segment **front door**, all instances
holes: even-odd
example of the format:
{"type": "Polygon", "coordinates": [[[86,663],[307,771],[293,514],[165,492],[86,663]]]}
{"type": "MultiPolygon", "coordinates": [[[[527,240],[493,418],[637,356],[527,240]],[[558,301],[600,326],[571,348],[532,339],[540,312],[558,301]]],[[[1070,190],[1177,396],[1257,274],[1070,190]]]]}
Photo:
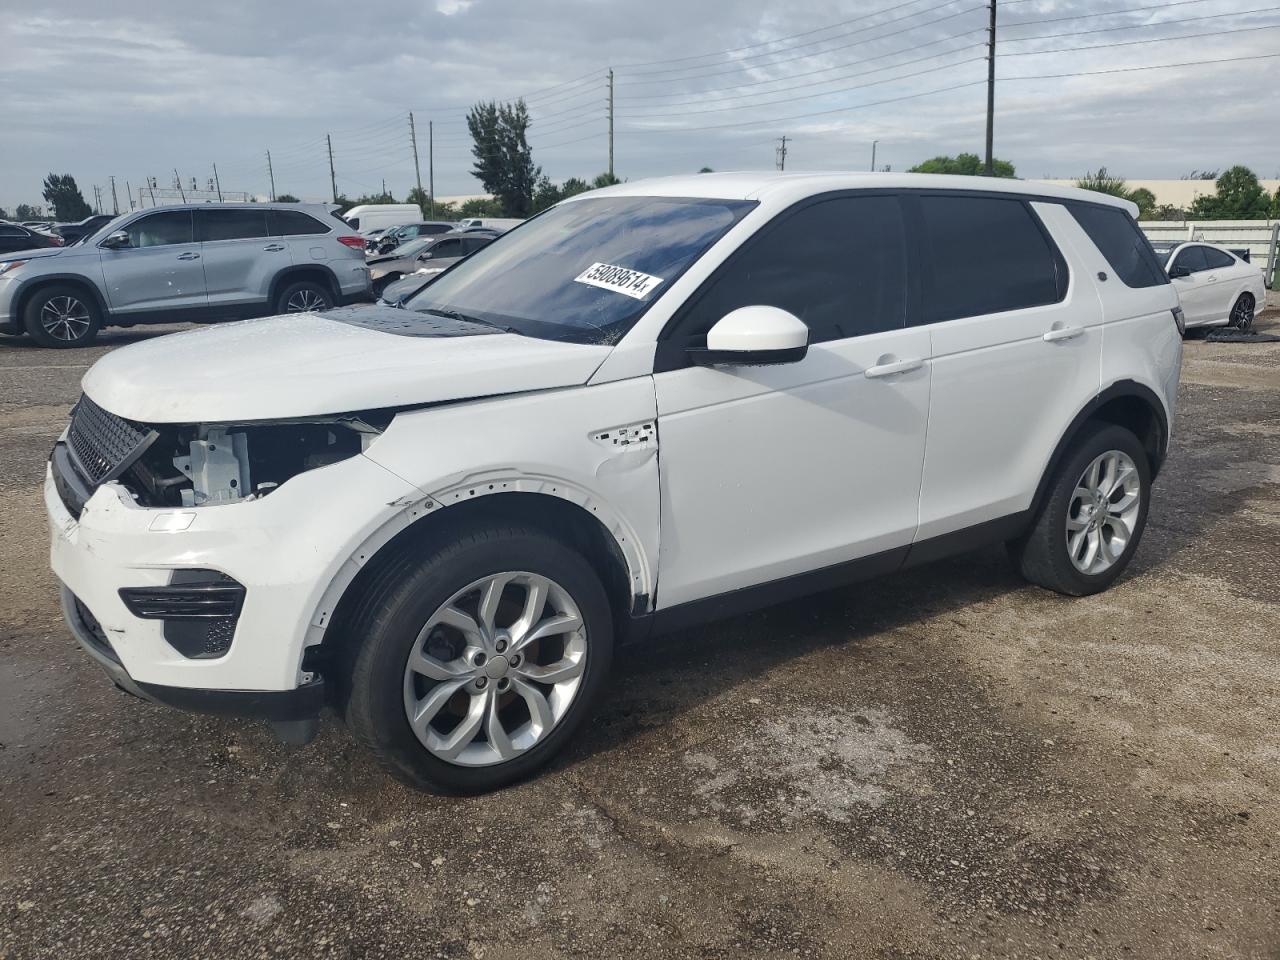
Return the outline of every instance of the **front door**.
{"type": "Polygon", "coordinates": [[[1205,248],[1199,245],[1188,245],[1180,250],[1170,265],[1171,275],[1177,268],[1185,268],[1189,275],[1173,277],[1172,281],[1177,291],[1187,325],[1206,323],[1226,316],[1226,308],[1218,309],[1219,294],[1217,274],[1209,267],[1205,254],[1205,248]]]}
{"type": "Polygon", "coordinates": [[[123,228],[129,235],[129,246],[111,248],[99,247],[100,260],[112,313],[118,315],[170,309],[181,310],[206,307],[207,301],[204,272],[199,245],[194,238],[191,210],[161,210],[141,217],[123,228]]]}
{"type": "Polygon", "coordinates": [[[929,400],[928,334],[908,325],[907,243],[901,204],[893,195],[823,197],[803,204],[770,223],[716,272],[664,335],[659,372],[655,373],[662,510],[657,606],[663,608],[842,564],[863,557],[895,567],[915,534],[929,400]],[[810,347],[804,360],[771,366],[696,367],[682,364],[683,347],[701,345],[710,326],[734,309],[749,305],[775,306],[795,314],[810,327],[810,347]]]}

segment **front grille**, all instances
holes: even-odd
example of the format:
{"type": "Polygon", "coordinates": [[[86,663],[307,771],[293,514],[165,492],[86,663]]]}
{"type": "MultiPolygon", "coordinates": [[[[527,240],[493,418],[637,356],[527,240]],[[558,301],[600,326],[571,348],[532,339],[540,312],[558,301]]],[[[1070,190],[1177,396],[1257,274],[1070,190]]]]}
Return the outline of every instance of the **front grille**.
{"type": "Polygon", "coordinates": [[[82,395],[73,412],[67,440],[85,480],[92,486],[113,478],[144,448],[151,434],[144,429],[102,409],[87,396],[82,395]]]}

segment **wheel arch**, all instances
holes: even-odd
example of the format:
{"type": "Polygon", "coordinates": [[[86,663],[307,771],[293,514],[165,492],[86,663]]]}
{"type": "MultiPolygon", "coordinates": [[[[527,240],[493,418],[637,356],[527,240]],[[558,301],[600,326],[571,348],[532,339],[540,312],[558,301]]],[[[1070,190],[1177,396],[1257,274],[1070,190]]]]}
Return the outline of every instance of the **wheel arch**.
{"type": "Polygon", "coordinates": [[[102,325],[108,325],[111,320],[110,310],[100,290],[94,282],[82,275],[68,273],[43,275],[32,278],[24,283],[13,299],[14,307],[12,315],[15,324],[20,327],[24,326],[26,309],[32,298],[42,290],[53,285],[71,285],[89,294],[99,312],[102,325]]]}
{"type": "Polygon", "coordinates": [[[1147,452],[1153,479],[1157,476],[1167,454],[1169,434],[1168,416],[1164,405],[1154,390],[1136,381],[1122,379],[1100,392],[1077,414],[1059,440],[1041,477],[1032,505],[1032,517],[1038,513],[1057,469],[1086,426],[1091,423],[1109,423],[1125,427],[1135,434],[1147,452]]]}
{"type": "Polygon", "coordinates": [[[276,301],[281,292],[288,284],[305,280],[318,281],[327,287],[334,298],[335,305],[341,300],[341,290],[336,276],[330,267],[321,263],[299,264],[284,268],[276,274],[272,280],[268,295],[268,303],[274,312],[276,301]]]}
{"type": "Polygon", "coordinates": [[[528,489],[529,483],[486,479],[483,483],[464,485],[414,503],[367,538],[334,575],[313,614],[301,666],[303,673],[321,672],[341,659],[358,641],[349,618],[361,599],[389,571],[421,551],[430,540],[486,523],[507,523],[535,528],[581,552],[600,574],[613,609],[615,634],[623,639],[634,612],[646,611],[652,594],[648,570],[639,542],[613,512],[589,498],[578,499],[579,492],[570,484],[549,481],[547,490],[528,489]]]}

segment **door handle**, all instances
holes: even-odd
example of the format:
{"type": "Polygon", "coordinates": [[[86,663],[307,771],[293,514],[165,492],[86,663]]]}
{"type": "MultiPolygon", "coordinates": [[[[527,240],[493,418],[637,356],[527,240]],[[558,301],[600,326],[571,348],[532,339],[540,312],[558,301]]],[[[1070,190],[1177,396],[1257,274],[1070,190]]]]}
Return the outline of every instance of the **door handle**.
{"type": "Polygon", "coordinates": [[[913,358],[897,361],[878,364],[868,367],[864,372],[865,377],[871,379],[882,378],[913,371],[922,367],[924,363],[923,359],[913,358]]]}
{"type": "Polygon", "coordinates": [[[282,244],[274,244],[274,243],[264,247],[263,250],[274,252],[283,251],[286,247],[282,244]]]}
{"type": "Polygon", "coordinates": [[[1058,342],[1070,340],[1081,335],[1085,332],[1083,327],[1066,327],[1054,328],[1045,333],[1042,338],[1046,342],[1058,342]]]}
{"type": "Polygon", "coordinates": [[[200,258],[200,254],[192,252],[186,252],[178,256],[177,259],[187,261],[198,259],[200,258]]]}
{"type": "Polygon", "coordinates": [[[1212,283],[1217,281],[1217,278],[1215,274],[1210,274],[1205,278],[1205,282],[1212,283]]]}

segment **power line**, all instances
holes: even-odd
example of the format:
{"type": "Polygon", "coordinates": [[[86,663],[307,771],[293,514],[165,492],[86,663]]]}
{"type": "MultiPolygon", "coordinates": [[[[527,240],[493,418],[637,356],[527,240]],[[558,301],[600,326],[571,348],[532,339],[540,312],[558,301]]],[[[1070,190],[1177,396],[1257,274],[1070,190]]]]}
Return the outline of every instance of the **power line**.
{"type": "Polygon", "coordinates": [[[1051,34],[1044,34],[1015,38],[1004,38],[1005,43],[1018,43],[1030,41],[1097,34],[1103,33],[1168,26],[1262,13],[1268,13],[1280,10],[1280,5],[1243,11],[1238,11],[1150,22],[1139,24],[1130,24],[1077,31],[1068,31],[1051,34]]]}
{"type": "MultiPolygon", "coordinates": [[[[1208,0],[1170,0],[1172,1],[1152,6],[1141,6],[1060,17],[1018,21],[1006,24],[1005,28],[1012,28],[1024,26],[1114,16],[1132,13],[1160,11],[1173,7],[1208,2],[1208,0]]],[[[1134,26],[1146,26],[1155,24],[1148,23],[1134,26]]]]}
{"type": "Polygon", "coordinates": [[[1215,59],[1189,61],[1171,64],[1144,65],[1054,74],[1022,75],[999,78],[1001,82],[1044,79],[1054,79],[1095,75],[1123,73],[1194,66],[1251,61],[1280,57],[1280,52],[1215,59]]]}
{"type": "MultiPolygon", "coordinates": [[[[1001,58],[1019,57],[1076,52],[1127,46],[1169,42],[1227,35],[1280,28],[1280,23],[1223,30],[1216,30],[1170,37],[1151,38],[1072,47],[1061,47],[1044,50],[1037,50],[1021,52],[1004,52],[1001,58]]],[[[1280,6],[1274,9],[1280,10],[1280,6]]]]}

